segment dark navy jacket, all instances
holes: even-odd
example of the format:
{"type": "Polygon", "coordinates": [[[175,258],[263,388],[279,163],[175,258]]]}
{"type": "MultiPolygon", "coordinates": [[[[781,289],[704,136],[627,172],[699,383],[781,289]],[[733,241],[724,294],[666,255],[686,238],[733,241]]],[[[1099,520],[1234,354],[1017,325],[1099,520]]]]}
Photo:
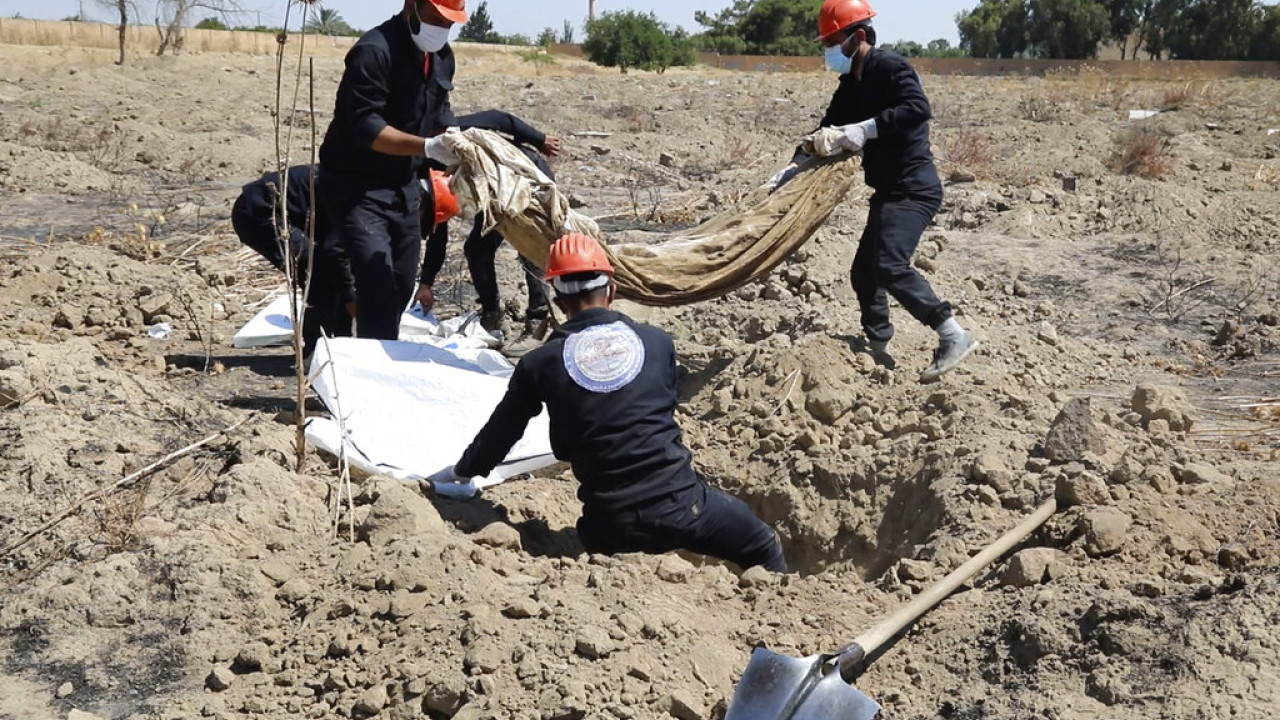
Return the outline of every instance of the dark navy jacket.
{"type": "Polygon", "coordinates": [[[852,72],[843,75],[819,127],[837,126],[875,119],[878,137],[868,141],[863,153],[863,165],[866,184],[878,192],[895,193],[941,193],[941,185],[930,149],[928,123],[932,111],[917,74],[904,58],[891,51],[872,48],[865,57],[860,80],[852,72]]]}
{"type": "MultiPolygon", "coordinates": [[[[241,242],[257,251],[278,269],[284,270],[284,258],[277,239],[276,226],[278,214],[277,204],[280,182],[279,173],[269,173],[261,178],[245,185],[233,205],[232,214],[233,226],[241,242]]],[[[290,244],[299,254],[299,267],[306,267],[311,245],[309,230],[311,204],[311,177],[314,166],[302,165],[287,169],[288,183],[285,207],[290,233],[290,244]]],[[[317,207],[314,236],[318,242],[330,231],[326,214],[320,209],[322,205],[317,184],[317,207]]]]}
{"type": "Polygon", "coordinates": [[[337,94],[334,115],[319,152],[320,162],[326,174],[326,182],[350,183],[365,190],[403,190],[415,181],[417,168],[423,163],[422,157],[399,157],[376,152],[371,148],[375,137],[388,125],[407,133],[424,137],[455,123],[449,102],[455,66],[452,48],[447,45],[436,53],[425,55],[414,46],[405,18],[398,14],[363,35],[347,54],[344,73],[337,94]],[[429,58],[429,70],[423,71],[429,58]]]}
{"type": "MultiPolygon", "coordinates": [[[[549,417],[551,447],[557,458],[570,463],[580,484],[578,494],[586,512],[608,512],[640,504],[664,495],[686,490],[698,482],[673,414],[677,401],[677,372],[673,340],[665,332],[607,309],[590,309],[557,329],[544,345],[523,356],[512,375],[506,394],[454,468],[460,476],[487,476],[523,435],[528,422],[546,406],[549,417]],[[643,347],[643,362],[633,380],[621,387],[607,391],[588,390],[570,375],[565,349],[572,335],[618,322],[635,333],[643,347]]],[[[635,355],[609,359],[610,363],[639,358],[635,355]]]]}

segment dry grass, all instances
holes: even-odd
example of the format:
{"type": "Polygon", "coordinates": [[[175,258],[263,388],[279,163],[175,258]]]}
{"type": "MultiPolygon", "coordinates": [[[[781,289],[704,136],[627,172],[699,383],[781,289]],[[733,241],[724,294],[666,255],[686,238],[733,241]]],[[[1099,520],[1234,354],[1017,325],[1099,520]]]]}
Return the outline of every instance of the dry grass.
{"type": "Polygon", "coordinates": [[[1019,101],[1019,114],[1023,119],[1035,122],[1046,122],[1060,119],[1063,112],[1063,102],[1062,98],[1044,97],[1028,97],[1019,101]]]}
{"type": "Polygon", "coordinates": [[[1091,66],[1087,66],[1077,71],[1066,70],[1062,72],[1046,74],[1046,78],[1060,83],[1060,91],[1064,98],[1069,97],[1083,106],[1101,106],[1117,109],[1124,107],[1132,86],[1131,80],[1117,77],[1100,69],[1091,66]]]}
{"type": "Polygon", "coordinates": [[[988,171],[993,159],[993,151],[991,141],[984,135],[969,128],[961,128],[946,135],[941,144],[943,157],[952,170],[965,170],[978,174],[988,171]]]}
{"type": "Polygon", "coordinates": [[[1201,95],[1201,88],[1191,83],[1184,84],[1163,90],[1160,106],[1161,111],[1172,111],[1187,107],[1192,101],[1201,95]]]}
{"type": "MultiPolygon", "coordinates": [[[[0,119],[0,136],[14,137],[46,150],[72,153],[81,161],[107,172],[113,172],[119,169],[125,158],[125,138],[108,118],[93,118],[82,120],[70,119],[61,114],[50,114],[37,118],[29,119],[16,128],[10,127],[0,119]]],[[[34,110],[40,108],[39,97],[30,104],[34,110]]]]}
{"type": "Polygon", "coordinates": [[[1113,170],[1121,174],[1138,176],[1151,179],[1158,178],[1168,173],[1172,169],[1171,142],[1167,137],[1142,129],[1132,129],[1121,134],[1116,141],[1116,147],[1112,155],[1110,165],[1113,170]]]}

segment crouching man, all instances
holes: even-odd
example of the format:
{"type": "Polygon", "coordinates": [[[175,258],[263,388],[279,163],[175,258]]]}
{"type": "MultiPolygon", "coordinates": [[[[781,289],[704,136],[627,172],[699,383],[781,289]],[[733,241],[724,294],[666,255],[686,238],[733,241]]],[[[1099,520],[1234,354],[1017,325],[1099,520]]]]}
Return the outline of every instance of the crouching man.
{"type": "Polygon", "coordinates": [[[583,234],[569,234],[554,243],[548,256],[546,277],[555,291],[554,302],[569,319],[544,344],[525,355],[515,370],[503,399],[456,465],[432,475],[430,484],[467,483],[472,477],[489,475],[521,438],[529,421],[547,406],[551,443],[555,456],[570,463],[580,484],[578,495],[584,507],[576,529],[588,552],[607,554],[635,552],[658,553],[682,549],[734,562],[744,569],[758,565],[775,572],[788,571],[776,532],[754,515],[745,503],[707,485],[694,471],[673,415],[678,396],[674,341],[664,332],[609,309],[616,291],[612,268],[600,244],[583,234]]]}

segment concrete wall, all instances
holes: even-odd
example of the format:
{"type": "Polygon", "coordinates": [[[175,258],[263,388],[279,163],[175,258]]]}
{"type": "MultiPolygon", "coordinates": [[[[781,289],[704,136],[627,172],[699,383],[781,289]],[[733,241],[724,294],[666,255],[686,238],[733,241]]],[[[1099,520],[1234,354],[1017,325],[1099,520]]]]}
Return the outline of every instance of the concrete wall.
{"type": "MultiPolygon", "coordinates": [[[[1268,62],[1105,60],[1035,60],[955,58],[915,58],[910,61],[920,73],[932,75],[1011,75],[1040,76],[1057,73],[1076,73],[1089,70],[1127,78],[1149,80],[1179,80],[1199,78],[1262,77],[1280,78],[1280,63],[1268,62]]],[[[714,53],[697,53],[699,64],[725,69],[764,72],[816,72],[824,69],[821,56],[785,57],[734,55],[722,55],[714,53]]],[[[550,51],[560,54],[583,57],[581,45],[553,45],[550,51]]]]}
{"type": "MultiPolygon", "coordinates": [[[[0,18],[0,44],[55,46],[70,46],[113,49],[118,45],[118,26],[96,23],[0,18]]],[[[188,28],[186,34],[183,52],[242,52],[256,54],[274,54],[277,46],[275,35],[268,33],[195,29],[188,28]]],[[[159,45],[159,34],[153,26],[128,26],[126,46],[130,52],[155,52],[159,45]]],[[[344,54],[357,39],[349,37],[325,37],[308,35],[306,43],[317,54],[344,54]]],[[[290,34],[290,44],[297,42],[299,35],[290,34]]]]}

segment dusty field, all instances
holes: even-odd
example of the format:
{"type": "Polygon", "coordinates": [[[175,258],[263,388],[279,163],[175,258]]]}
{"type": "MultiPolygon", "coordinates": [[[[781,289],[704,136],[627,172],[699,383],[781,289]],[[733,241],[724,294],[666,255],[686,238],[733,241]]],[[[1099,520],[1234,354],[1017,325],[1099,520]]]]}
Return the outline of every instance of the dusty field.
{"type": "MultiPolygon", "coordinates": [[[[900,311],[896,370],[877,366],[863,350],[847,270],[863,220],[864,192],[855,191],[814,240],[766,282],[702,306],[635,313],[675,334],[688,371],[680,419],[699,468],[776,523],[800,575],[777,577],[669,557],[584,557],[571,529],[578,510],[568,473],[508,482],[470,505],[428,501],[384,480],[357,487],[357,543],[333,533],[332,467],[315,453],[292,473],[290,363],[285,351],[231,351],[228,339],[276,282],[263,263],[238,248],[226,217],[238,186],[273,165],[271,59],[208,54],[112,67],[109,52],[1,46],[0,109],[0,498],[0,547],[5,547],[70,505],[172,451],[244,419],[237,430],[137,486],[96,502],[0,562],[0,718],[128,717],[193,718],[718,718],[755,643],[794,655],[830,650],[860,632],[1056,493],[1066,506],[1015,560],[999,564],[894,641],[858,683],[896,718],[1272,718],[1280,701],[1280,267],[1280,133],[1280,87],[1268,81],[1138,85],[1094,75],[1032,79],[924,78],[935,107],[935,148],[950,185],[917,261],[985,343],[965,368],[933,387],[916,384],[934,340],[900,311]],[[1153,133],[1127,145],[1152,178],[1116,172],[1114,156],[1137,126],[1153,133]],[[143,328],[166,320],[177,330],[173,340],[150,340],[143,328]],[[1177,108],[1131,125],[1129,108],[1177,108]]],[[[538,74],[516,57],[462,57],[454,101],[458,111],[502,107],[567,140],[561,184],[612,232],[651,236],[714,214],[770,175],[820,114],[835,80],[824,75],[746,75],[689,71],[621,76],[563,60],[538,74]]],[[[471,306],[460,250],[453,248],[442,305],[454,313],[471,306]]],[[[327,124],[341,59],[316,60],[321,132],[327,124]]],[[[514,256],[504,250],[505,296],[521,304],[514,256]]],[[[293,117],[298,140],[310,137],[305,116],[293,117]]]]}

